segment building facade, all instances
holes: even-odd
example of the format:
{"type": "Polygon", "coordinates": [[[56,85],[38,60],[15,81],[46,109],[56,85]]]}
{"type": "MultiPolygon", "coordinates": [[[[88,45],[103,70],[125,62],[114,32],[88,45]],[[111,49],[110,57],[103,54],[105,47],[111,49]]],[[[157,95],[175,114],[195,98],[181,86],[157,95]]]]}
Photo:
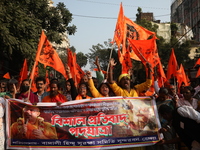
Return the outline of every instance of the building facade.
{"type": "Polygon", "coordinates": [[[180,23],[188,26],[188,27],[192,29],[194,35],[193,40],[200,42],[200,0],[173,0],[171,6],[171,22],[174,23],[180,23]]]}

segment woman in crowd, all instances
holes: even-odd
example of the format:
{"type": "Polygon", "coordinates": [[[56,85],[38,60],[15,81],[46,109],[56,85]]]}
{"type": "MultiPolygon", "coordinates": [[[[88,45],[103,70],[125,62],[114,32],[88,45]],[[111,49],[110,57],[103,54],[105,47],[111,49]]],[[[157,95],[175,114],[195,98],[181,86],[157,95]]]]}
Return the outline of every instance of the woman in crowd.
{"type": "Polygon", "coordinates": [[[78,94],[76,98],[76,100],[86,99],[90,99],[93,97],[88,96],[87,93],[89,91],[87,83],[82,82],[82,84],[81,82],[78,88],[78,94]]]}
{"type": "Polygon", "coordinates": [[[62,94],[65,95],[68,101],[75,100],[77,95],[78,95],[77,90],[74,84],[74,81],[73,81],[69,66],[67,66],[66,69],[67,74],[69,79],[66,81],[66,91],[62,94]]]}
{"type": "Polygon", "coordinates": [[[95,85],[94,87],[94,83],[92,77],[91,72],[87,71],[89,72],[86,73],[88,77],[88,84],[90,91],[94,98],[101,97],[108,97],[113,96],[112,90],[110,88],[108,83],[107,82],[103,83],[100,84],[99,89],[96,89],[95,85]]]}

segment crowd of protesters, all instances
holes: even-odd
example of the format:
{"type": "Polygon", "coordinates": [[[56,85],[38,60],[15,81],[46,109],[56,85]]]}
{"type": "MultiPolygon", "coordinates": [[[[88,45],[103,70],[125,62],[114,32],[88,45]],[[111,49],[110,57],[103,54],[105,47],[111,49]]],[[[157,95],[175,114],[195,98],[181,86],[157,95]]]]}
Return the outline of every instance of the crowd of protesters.
{"type": "MultiPolygon", "coordinates": [[[[23,80],[19,88],[18,81],[15,79],[11,79],[7,82],[1,82],[0,101],[0,126],[4,126],[3,117],[5,113],[5,100],[11,98],[15,98],[25,102],[29,102],[35,105],[40,102],[55,102],[59,105],[65,102],[74,100],[89,99],[101,97],[123,96],[124,97],[137,97],[146,93],[152,84],[152,77],[153,75],[151,66],[148,62],[146,65],[147,72],[146,73],[146,81],[138,85],[133,84],[132,75],[129,73],[124,73],[119,76],[117,80],[113,80],[113,69],[116,64],[113,58],[110,61],[108,74],[104,77],[97,60],[95,63],[98,69],[97,74],[97,78],[92,77],[92,73],[88,71],[81,81],[78,87],[75,86],[69,67],[66,67],[66,72],[69,78],[65,83],[65,87],[61,89],[58,79],[52,79],[49,85],[46,85],[46,79],[43,77],[37,77],[35,81],[37,91],[33,93],[30,89],[30,83],[29,79],[23,80]]],[[[160,123],[162,127],[159,131],[165,135],[163,139],[153,146],[146,147],[128,148],[131,149],[153,149],[157,150],[194,149],[200,149],[200,112],[200,85],[195,87],[189,86],[184,86],[184,84],[180,83],[181,85],[178,90],[177,84],[168,83],[161,87],[158,86],[156,82],[154,82],[155,92],[151,95],[147,95],[155,99],[158,111],[160,123]]],[[[4,140],[5,129],[1,127],[0,134],[0,149],[4,149],[4,140]]],[[[155,75],[153,79],[156,79],[155,75]]]]}

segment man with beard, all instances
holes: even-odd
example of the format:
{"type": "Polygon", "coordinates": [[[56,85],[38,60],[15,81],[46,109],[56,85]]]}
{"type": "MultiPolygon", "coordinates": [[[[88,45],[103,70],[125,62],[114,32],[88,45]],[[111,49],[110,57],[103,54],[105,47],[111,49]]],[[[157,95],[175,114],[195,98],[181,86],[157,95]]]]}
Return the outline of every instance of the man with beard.
{"type": "Polygon", "coordinates": [[[29,90],[30,86],[30,81],[29,79],[25,79],[24,81],[23,79],[20,89],[20,93],[16,94],[16,98],[19,99],[23,100],[25,102],[37,103],[38,101],[38,97],[29,90]]]}
{"type": "Polygon", "coordinates": [[[45,91],[46,85],[46,81],[44,77],[37,77],[35,82],[36,84],[37,92],[33,93],[38,96],[39,103],[40,102],[42,102],[42,100],[44,97],[50,95],[48,94],[50,93],[45,91]]]}
{"type": "Polygon", "coordinates": [[[138,94],[144,91],[147,91],[151,85],[152,83],[152,76],[150,72],[151,70],[151,66],[148,62],[146,65],[147,69],[148,69],[147,73],[147,77],[146,82],[136,85],[132,88],[131,85],[131,79],[129,74],[121,74],[118,79],[119,85],[119,87],[115,81],[114,83],[113,76],[113,68],[116,64],[113,59],[110,60],[110,65],[108,81],[111,88],[112,89],[116,96],[133,97],[138,97],[138,94]]]}
{"type": "Polygon", "coordinates": [[[44,119],[45,118],[39,117],[40,113],[39,108],[32,106],[28,106],[28,105],[23,108],[22,118],[18,118],[16,122],[14,122],[11,126],[11,138],[14,139],[57,139],[57,135],[55,127],[51,126],[53,125],[48,122],[45,122],[44,119]]]}
{"type": "Polygon", "coordinates": [[[56,81],[52,81],[50,84],[50,95],[46,96],[42,99],[42,102],[57,102],[57,104],[63,103],[68,101],[64,95],[60,94],[58,90],[59,88],[59,83],[56,81]]]}

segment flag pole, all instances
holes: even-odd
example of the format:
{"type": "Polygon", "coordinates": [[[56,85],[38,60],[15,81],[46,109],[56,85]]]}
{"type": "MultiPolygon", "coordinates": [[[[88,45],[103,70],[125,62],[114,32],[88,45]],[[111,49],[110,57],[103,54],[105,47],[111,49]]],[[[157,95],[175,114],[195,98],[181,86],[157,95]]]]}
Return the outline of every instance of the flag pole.
{"type": "MultiPolygon", "coordinates": [[[[111,48],[110,56],[109,57],[109,62],[110,60],[111,59],[114,47],[114,41],[111,48]]],[[[107,72],[108,73],[110,65],[110,63],[108,63],[107,72]]]]}

